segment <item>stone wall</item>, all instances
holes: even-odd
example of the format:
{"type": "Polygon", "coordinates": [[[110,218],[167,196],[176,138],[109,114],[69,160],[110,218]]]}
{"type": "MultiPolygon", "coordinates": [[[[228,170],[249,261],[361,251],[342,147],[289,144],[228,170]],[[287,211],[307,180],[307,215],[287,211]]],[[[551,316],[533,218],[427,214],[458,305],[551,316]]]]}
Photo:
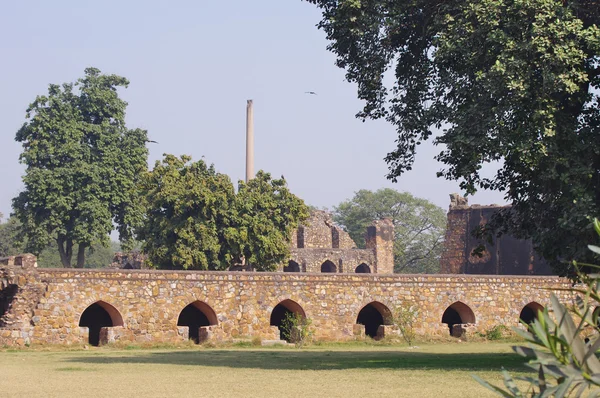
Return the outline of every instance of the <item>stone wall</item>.
{"type": "MultiPolygon", "coordinates": [[[[569,282],[558,278],[529,276],[513,277],[481,276],[275,273],[205,272],[180,271],[35,269],[4,268],[0,270],[5,286],[18,285],[18,290],[1,318],[17,320],[13,324],[0,327],[0,346],[31,343],[82,344],[92,341],[92,333],[98,334],[101,342],[119,341],[132,342],[170,342],[183,341],[193,334],[189,327],[177,324],[185,307],[194,311],[204,320],[197,332],[198,339],[229,340],[235,338],[250,338],[275,339],[279,337],[277,326],[272,324],[277,311],[288,310],[307,316],[312,320],[316,339],[346,340],[374,329],[379,333],[390,329],[389,314],[400,306],[411,306],[419,310],[416,332],[421,335],[443,335],[449,333],[448,325],[442,322],[451,310],[461,317],[455,324],[469,324],[469,329],[484,331],[498,324],[517,327],[521,310],[530,303],[549,304],[549,288],[568,288],[569,282]],[[94,314],[104,320],[89,318],[94,314]],[[97,326],[84,327],[91,322],[97,326]]],[[[568,293],[558,292],[567,301],[568,293]]]]}
{"type": "Polygon", "coordinates": [[[310,217],[304,225],[299,226],[296,232],[292,234],[291,247],[291,258],[287,264],[282,264],[279,270],[286,272],[303,272],[364,273],[393,273],[394,259],[393,255],[394,227],[391,220],[377,220],[366,230],[366,249],[359,249],[348,233],[338,226],[334,224],[330,213],[319,210],[313,210],[310,217]]]}
{"type": "Polygon", "coordinates": [[[494,205],[485,206],[477,205],[469,205],[466,199],[456,194],[450,194],[451,202],[448,214],[448,220],[444,248],[441,258],[440,268],[442,273],[453,274],[483,274],[506,275],[551,275],[552,271],[546,262],[537,255],[530,240],[522,240],[506,234],[500,237],[495,237],[491,245],[487,240],[478,239],[471,233],[477,228],[486,224],[493,216],[495,212],[505,207],[494,205]],[[483,250],[480,255],[475,254],[475,249],[481,246],[483,250]]]}

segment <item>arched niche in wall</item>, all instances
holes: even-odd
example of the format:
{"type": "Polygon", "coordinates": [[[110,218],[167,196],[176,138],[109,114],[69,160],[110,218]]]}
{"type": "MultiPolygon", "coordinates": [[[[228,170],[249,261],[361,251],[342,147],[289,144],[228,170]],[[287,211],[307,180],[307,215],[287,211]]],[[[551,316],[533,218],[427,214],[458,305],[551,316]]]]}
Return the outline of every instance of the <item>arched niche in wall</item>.
{"type": "Polygon", "coordinates": [[[326,261],[322,263],[321,268],[321,272],[324,273],[335,273],[337,272],[337,268],[335,264],[331,261],[330,260],[326,260],[326,261]]]}
{"type": "Polygon", "coordinates": [[[392,321],[392,314],[388,307],[380,302],[374,301],[369,303],[362,308],[358,314],[356,323],[359,324],[364,325],[365,329],[365,334],[370,337],[376,339],[380,337],[379,328],[382,325],[390,325],[392,321]]]}
{"type": "Polygon", "coordinates": [[[444,312],[442,316],[442,322],[448,325],[450,335],[454,335],[453,330],[454,325],[461,324],[472,324],[476,322],[475,316],[473,312],[469,306],[459,301],[457,301],[449,306],[444,312]]]}
{"type": "Polygon", "coordinates": [[[360,265],[356,267],[355,272],[356,273],[371,273],[371,268],[365,263],[361,263],[360,265]]]}
{"type": "Polygon", "coordinates": [[[299,315],[304,318],[306,317],[305,311],[303,309],[298,303],[290,299],[286,299],[277,304],[273,309],[271,313],[270,320],[270,325],[278,327],[280,334],[280,339],[290,342],[293,336],[290,336],[289,331],[285,326],[285,322],[284,321],[287,317],[295,315],[299,315]]]}
{"type": "Polygon", "coordinates": [[[117,309],[113,306],[103,301],[97,301],[86,308],[82,313],[80,317],[79,324],[80,327],[88,327],[89,331],[88,341],[90,345],[98,346],[100,342],[100,332],[101,328],[106,327],[123,326],[123,318],[117,309]]]}
{"type": "Polygon", "coordinates": [[[527,324],[531,324],[537,318],[540,311],[543,311],[544,307],[540,304],[536,302],[531,302],[526,305],[522,309],[519,316],[519,320],[527,324]]]}
{"type": "Polygon", "coordinates": [[[296,262],[292,260],[290,260],[286,266],[284,268],[284,272],[301,272],[301,270],[300,265],[296,262]]]}
{"type": "Polygon", "coordinates": [[[178,317],[177,326],[187,326],[189,329],[189,339],[194,341],[195,343],[199,343],[199,327],[217,325],[218,321],[216,313],[209,305],[202,301],[194,301],[182,309],[178,317]]]}

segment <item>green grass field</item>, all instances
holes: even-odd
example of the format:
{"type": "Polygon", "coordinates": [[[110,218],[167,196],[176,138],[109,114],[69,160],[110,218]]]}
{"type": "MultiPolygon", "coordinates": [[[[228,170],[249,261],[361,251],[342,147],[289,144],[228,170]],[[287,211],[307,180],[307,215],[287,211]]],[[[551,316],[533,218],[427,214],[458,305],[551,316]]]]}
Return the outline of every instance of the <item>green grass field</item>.
{"type": "Polygon", "coordinates": [[[28,350],[0,352],[0,397],[282,397],[486,397],[494,395],[475,382],[469,375],[476,374],[501,384],[500,368],[504,367],[513,373],[525,371],[523,360],[511,351],[508,343],[463,343],[428,344],[415,348],[388,346],[335,345],[315,346],[299,350],[294,348],[238,348],[222,349],[195,347],[187,349],[148,349],[120,350],[112,348],[101,348],[77,351],[50,351],[28,350]]]}

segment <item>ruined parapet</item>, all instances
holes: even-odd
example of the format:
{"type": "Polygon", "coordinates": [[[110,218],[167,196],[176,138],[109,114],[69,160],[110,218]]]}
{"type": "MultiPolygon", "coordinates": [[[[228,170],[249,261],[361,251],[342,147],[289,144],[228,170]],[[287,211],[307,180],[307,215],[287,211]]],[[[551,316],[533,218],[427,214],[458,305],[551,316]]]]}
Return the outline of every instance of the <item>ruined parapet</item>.
{"type": "Polygon", "coordinates": [[[394,226],[392,220],[388,218],[374,221],[372,225],[367,228],[366,239],[366,248],[370,249],[374,252],[375,262],[374,272],[380,274],[392,274],[394,270],[394,226]]]}
{"type": "Polygon", "coordinates": [[[354,249],[357,247],[355,243],[352,239],[349,234],[340,227],[335,225],[331,227],[332,239],[332,248],[347,249],[354,249]]]}
{"type": "Polygon", "coordinates": [[[333,248],[332,235],[332,230],[333,222],[330,213],[320,210],[312,210],[309,218],[304,225],[298,226],[296,242],[298,248],[333,248]]]}
{"type": "Polygon", "coordinates": [[[440,262],[441,273],[448,274],[484,274],[507,275],[551,275],[552,271],[546,262],[536,253],[530,240],[519,239],[507,234],[498,237],[494,237],[491,243],[485,239],[479,239],[472,233],[477,229],[486,225],[498,211],[506,210],[510,206],[490,205],[469,205],[467,199],[462,197],[458,194],[451,194],[449,210],[447,216],[447,227],[444,246],[440,262]]]}
{"type": "Polygon", "coordinates": [[[33,268],[37,267],[37,258],[35,255],[28,253],[24,254],[20,254],[15,256],[1,257],[0,260],[0,266],[11,266],[27,268],[33,268]]]}
{"type": "Polygon", "coordinates": [[[47,290],[47,283],[41,280],[35,268],[36,258],[32,255],[15,256],[16,259],[20,257],[26,261],[13,265],[0,267],[0,345],[9,340],[19,345],[29,344],[35,322],[34,311],[47,290]]]}

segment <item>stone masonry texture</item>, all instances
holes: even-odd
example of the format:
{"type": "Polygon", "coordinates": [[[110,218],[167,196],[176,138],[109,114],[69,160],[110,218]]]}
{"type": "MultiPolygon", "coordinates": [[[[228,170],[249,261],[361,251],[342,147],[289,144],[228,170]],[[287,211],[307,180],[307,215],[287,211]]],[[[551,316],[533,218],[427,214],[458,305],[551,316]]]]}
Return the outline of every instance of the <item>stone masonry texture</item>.
{"type": "MultiPolygon", "coordinates": [[[[275,339],[279,337],[277,328],[269,323],[275,306],[283,302],[294,303],[312,320],[316,339],[339,340],[351,339],[365,328],[356,322],[361,309],[371,303],[382,312],[392,312],[400,306],[411,306],[419,311],[415,332],[421,335],[448,335],[448,326],[442,322],[443,313],[451,305],[471,309],[474,318],[468,320],[470,330],[484,331],[496,325],[517,326],[521,310],[530,303],[549,305],[550,288],[564,288],[570,286],[569,281],[554,277],[527,276],[416,275],[340,274],[169,271],[45,269],[4,266],[0,269],[0,290],[5,293],[12,286],[11,294],[0,297],[5,303],[0,316],[0,347],[30,344],[85,344],[88,340],[88,328],[79,326],[82,313],[96,302],[107,308],[114,325],[102,329],[100,338],[109,341],[138,342],[174,342],[187,340],[189,332],[187,327],[177,326],[178,317],[186,306],[195,302],[212,321],[211,326],[202,328],[201,335],[216,341],[225,341],[237,338],[275,339]]],[[[572,298],[569,293],[558,291],[559,297],[569,303],[572,298]]]]}

